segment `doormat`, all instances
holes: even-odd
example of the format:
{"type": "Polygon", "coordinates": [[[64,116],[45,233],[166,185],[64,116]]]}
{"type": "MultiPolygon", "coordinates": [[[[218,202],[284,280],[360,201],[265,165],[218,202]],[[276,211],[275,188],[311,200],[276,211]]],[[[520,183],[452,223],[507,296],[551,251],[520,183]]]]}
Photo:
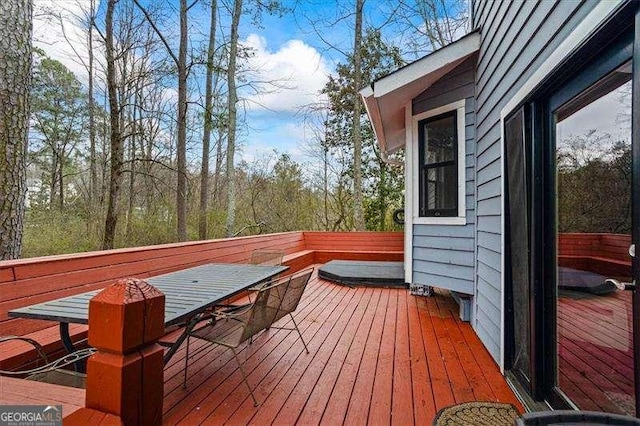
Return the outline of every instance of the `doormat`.
{"type": "Polygon", "coordinates": [[[515,420],[520,417],[518,410],[511,404],[491,402],[469,402],[443,408],[437,414],[432,424],[436,426],[470,425],[485,426],[512,426],[515,420]]]}

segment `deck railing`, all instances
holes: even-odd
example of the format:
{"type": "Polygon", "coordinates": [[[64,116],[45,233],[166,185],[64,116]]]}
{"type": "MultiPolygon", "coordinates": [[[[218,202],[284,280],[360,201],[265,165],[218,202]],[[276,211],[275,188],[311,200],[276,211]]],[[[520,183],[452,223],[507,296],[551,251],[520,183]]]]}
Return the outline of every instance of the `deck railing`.
{"type": "Polygon", "coordinates": [[[625,277],[630,274],[631,260],[628,252],[631,241],[630,234],[584,233],[563,233],[558,236],[558,257],[560,265],[593,272],[608,276],[625,277]]]}
{"type": "MultiPolygon", "coordinates": [[[[395,260],[400,262],[403,258],[403,232],[289,232],[282,233],[181,243],[43,257],[0,262],[0,335],[22,335],[38,333],[37,337],[50,353],[62,350],[55,324],[47,321],[8,318],[8,310],[106,287],[117,280],[130,277],[144,278],[211,262],[244,263],[248,261],[253,250],[269,248],[284,250],[285,256],[284,263],[294,272],[314,263],[322,263],[332,259],[395,260]]],[[[8,348],[0,357],[0,366],[7,369],[20,365],[29,358],[23,347],[8,348]]],[[[72,326],[72,334],[75,339],[86,338],[86,326],[72,326]]]]}

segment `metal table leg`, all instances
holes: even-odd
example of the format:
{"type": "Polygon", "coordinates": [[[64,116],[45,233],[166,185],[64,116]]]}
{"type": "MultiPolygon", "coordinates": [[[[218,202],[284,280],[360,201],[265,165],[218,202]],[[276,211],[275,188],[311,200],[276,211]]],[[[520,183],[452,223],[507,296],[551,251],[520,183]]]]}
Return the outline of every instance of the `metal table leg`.
{"type": "MultiPolygon", "coordinates": [[[[69,323],[65,322],[59,322],[59,329],[62,342],[69,355],[77,350],[71,339],[69,331],[69,323]]],[[[76,372],[82,373],[86,373],[86,366],[84,360],[79,360],[74,363],[74,368],[76,372]]]]}
{"type": "Polygon", "coordinates": [[[170,347],[168,351],[164,356],[164,364],[166,365],[177,351],[188,335],[198,323],[199,317],[197,315],[190,319],[188,323],[185,327],[184,331],[174,343],[170,347]]]}

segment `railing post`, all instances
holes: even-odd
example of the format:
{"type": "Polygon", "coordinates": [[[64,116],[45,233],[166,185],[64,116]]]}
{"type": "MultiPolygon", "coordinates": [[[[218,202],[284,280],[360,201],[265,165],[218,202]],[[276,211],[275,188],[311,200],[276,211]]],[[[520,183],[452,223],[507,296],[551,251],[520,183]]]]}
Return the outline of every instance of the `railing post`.
{"type": "MultiPolygon", "coordinates": [[[[123,279],[105,289],[91,299],[89,307],[89,344],[98,351],[89,358],[87,365],[86,409],[118,416],[124,425],[145,425],[162,424],[163,389],[163,348],[156,343],[164,333],[164,312],[165,296],[158,290],[144,281],[136,279],[123,279]]],[[[70,420],[73,415],[64,420],[70,420]]]]}

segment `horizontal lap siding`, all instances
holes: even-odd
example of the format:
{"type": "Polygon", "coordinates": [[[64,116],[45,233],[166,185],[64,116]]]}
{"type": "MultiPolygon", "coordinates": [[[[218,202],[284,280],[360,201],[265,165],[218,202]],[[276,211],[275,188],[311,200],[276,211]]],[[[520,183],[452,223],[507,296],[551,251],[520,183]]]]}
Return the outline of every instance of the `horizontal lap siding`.
{"type": "Polygon", "coordinates": [[[413,282],[440,287],[468,294],[473,294],[474,280],[474,238],[476,217],[475,206],[475,125],[474,74],[475,58],[471,57],[462,63],[439,81],[413,100],[413,111],[414,115],[458,101],[465,98],[465,183],[466,225],[433,225],[413,224],[413,282]]]}
{"type": "Polygon", "coordinates": [[[476,156],[477,212],[476,291],[474,328],[496,361],[500,359],[501,323],[501,255],[501,206],[502,202],[501,149],[501,110],[554,50],[594,6],[597,2],[559,1],[536,1],[514,2],[474,1],[472,6],[473,16],[473,28],[480,29],[482,36],[476,72],[476,156]]]}

